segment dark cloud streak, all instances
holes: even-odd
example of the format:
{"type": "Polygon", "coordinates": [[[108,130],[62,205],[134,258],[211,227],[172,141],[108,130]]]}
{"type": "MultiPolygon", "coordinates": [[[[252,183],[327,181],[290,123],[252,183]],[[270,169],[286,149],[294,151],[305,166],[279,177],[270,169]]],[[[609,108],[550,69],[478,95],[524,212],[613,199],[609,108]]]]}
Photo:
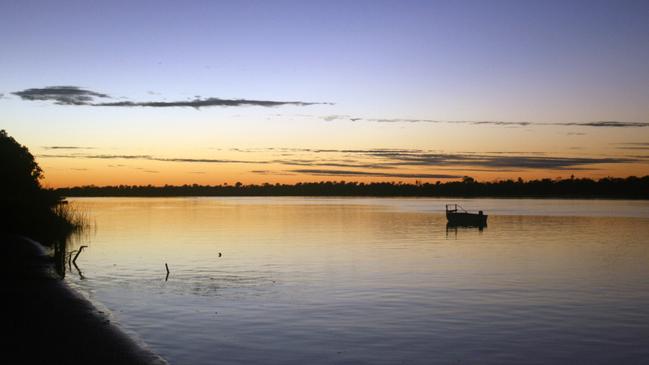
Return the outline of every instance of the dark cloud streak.
{"type": "Polygon", "coordinates": [[[294,106],[323,105],[333,105],[333,103],[321,102],[287,101],[254,100],[244,99],[224,99],[212,97],[206,98],[202,98],[198,96],[194,100],[180,101],[141,101],[143,102],[132,101],[97,102],[96,98],[110,98],[109,95],[89,90],[74,86],[50,86],[42,88],[32,88],[11,93],[24,100],[35,101],[51,101],[58,105],[70,105],[104,107],[150,107],[157,108],[180,107],[190,107],[198,109],[204,107],[211,107],[215,106],[230,107],[250,106],[273,107],[290,105],[294,106]]]}
{"type": "Polygon", "coordinates": [[[619,146],[615,148],[617,149],[628,150],[649,150],[649,142],[629,142],[625,143],[614,143],[614,144],[619,146]]]}
{"type": "Polygon", "coordinates": [[[237,160],[215,159],[191,158],[166,158],[147,155],[115,155],[97,154],[99,155],[85,154],[41,154],[36,157],[51,158],[61,158],[94,159],[119,159],[142,160],[169,162],[203,163],[243,163],[241,164],[250,163],[268,163],[265,161],[253,161],[237,160]]]}
{"type": "MultiPolygon", "coordinates": [[[[421,152],[417,150],[391,150],[372,149],[368,150],[328,150],[326,151],[343,152],[357,157],[353,159],[345,160],[318,159],[314,158],[308,159],[247,160],[200,158],[163,157],[148,155],[119,155],[97,154],[42,154],[37,157],[49,158],[112,159],[143,160],[165,162],[194,163],[241,164],[275,164],[287,166],[322,167],[354,168],[376,170],[381,169],[390,170],[400,167],[416,167],[423,168],[437,167],[446,169],[474,171],[492,171],[497,172],[521,169],[566,170],[581,170],[592,169],[592,165],[633,163],[640,161],[631,157],[564,157],[517,155],[456,153],[452,154],[421,152]]],[[[381,172],[364,171],[368,173],[381,174],[381,172]]],[[[385,172],[386,176],[394,173],[385,172]]],[[[326,170],[330,171],[344,171],[342,170],[326,170]]]]}
{"type": "Polygon", "coordinates": [[[276,101],[258,100],[236,99],[204,98],[206,99],[196,98],[197,99],[186,101],[175,101],[167,102],[161,101],[139,102],[125,101],[89,104],[93,106],[114,107],[155,107],[159,108],[174,107],[191,107],[196,108],[218,106],[228,107],[249,106],[274,107],[287,105],[300,106],[316,105],[319,104],[331,105],[331,103],[294,101],[276,101]]]}
{"type": "Polygon", "coordinates": [[[573,170],[585,165],[604,164],[614,164],[635,162],[629,158],[596,158],[574,157],[518,156],[504,156],[456,154],[442,154],[424,153],[420,154],[404,153],[382,153],[375,156],[386,159],[386,164],[400,166],[471,166],[496,169],[505,168],[540,169],[552,169],[556,170],[573,169],[573,170]]]}
{"type": "Polygon", "coordinates": [[[107,94],[100,93],[84,89],[74,86],[48,86],[50,87],[38,88],[32,88],[12,93],[24,100],[37,101],[52,101],[56,104],[61,105],[88,105],[98,97],[101,98],[110,98],[107,94]]]}
{"type": "Polygon", "coordinates": [[[362,171],[342,170],[332,170],[310,169],[296,169],[289,171],[304,174],[330,176],[357,176],[380,177],[405,178],[425,178],[448,179],[454,179],[464,177],[460,175],[436,174],[418,173],[414,174],[406,173],[386,173],[362,171]]]}
{"type": "Polygon", "coordinates": [[[421,123],[444,124],[458,124],[481,125],[512,126],[567,126],[623,128],[630,127],[649,127],[649,122],[633,122],[611,121],[574,122],[540,122],[518,121],[513,122],[492,120],[479,121],[461,120],[454,121],[450,120],[419,119],[397,118],[357,118],[344,115],[328,115],[320,118],[328,122],[339,120],[348,120],[354,122],[362,121],[380,123],[421,123]]]}
{"type": "Polygon", "coordinates": [[[42,146],[43,149],[50,150],[79,150],[96,149],[96,147],[75,146],[74,146],[42,146]]]}

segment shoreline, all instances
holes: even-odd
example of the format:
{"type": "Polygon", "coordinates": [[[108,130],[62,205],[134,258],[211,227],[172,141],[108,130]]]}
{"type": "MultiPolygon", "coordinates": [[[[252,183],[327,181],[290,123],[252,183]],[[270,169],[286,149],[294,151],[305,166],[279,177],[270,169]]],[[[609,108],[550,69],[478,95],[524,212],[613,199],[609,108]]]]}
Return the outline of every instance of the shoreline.
{"type": "Polygon", "coordinates": [[[473,196],[439,196],[417,195],[141,195],[133,194],[131,195],[63,195],[63,199],[76,198],[246,198],[250,197],[269,198],[283,198],[287,197],[306,198],[384,198],[388,199],[392,198],[433,199],[492,199],[515,200],[519,199],[542,200],[592,200],[621,201],[625,200],[632,201],[649,201],[649,197],[618,197],[596,196],[547,196],[535,195],[516,196],[512,195],[506,196],[500,196],[496,195],[490,196],[485,195],[473,196]]]}
{"type": "Polygon", "coordinates": [[[70,287],[55,274],[52,261],[42,245],[28,238],[14,235],[3,235],[0,239],[0,243],[6,262],[2,267],[3,277],[8,278],[8,284],[3,285],[5,314],[3,327],[9,336],[5,357],[13,360],[12,364],[101,364],[168,365],[167,361],[129,336],[83,296],[70,287]]]}

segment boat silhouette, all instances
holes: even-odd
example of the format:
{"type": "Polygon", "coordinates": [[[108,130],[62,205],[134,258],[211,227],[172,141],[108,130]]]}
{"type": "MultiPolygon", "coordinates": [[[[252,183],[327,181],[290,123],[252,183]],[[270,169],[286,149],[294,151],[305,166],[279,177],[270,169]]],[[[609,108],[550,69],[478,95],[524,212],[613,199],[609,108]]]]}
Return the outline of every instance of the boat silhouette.
{"type": "Polygon", "coordinates": [[[479,227],[484,227],[487,225],[487,221],[488,215],[483,214],[483,211],[481,210],[477,213],[472,213],[457,204],[446,204],[445,208],[446,216],[448,222],[447,226],[456,226],[479,227]]]}

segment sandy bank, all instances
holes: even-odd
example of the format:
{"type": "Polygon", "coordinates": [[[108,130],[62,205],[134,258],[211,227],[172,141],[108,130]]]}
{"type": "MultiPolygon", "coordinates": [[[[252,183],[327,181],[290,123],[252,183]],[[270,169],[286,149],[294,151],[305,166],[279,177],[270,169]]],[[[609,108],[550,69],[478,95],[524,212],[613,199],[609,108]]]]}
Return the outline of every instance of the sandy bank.
{"type": "Polygon", "coordinates": [[[0,236],[0,251],[5,262],[0,266],[4,283],[2,285],[2,301],[4,310],[1,315],[2,329],[9,340],[3,340],[5,348],[2,363],[9,364],[129,364],[154,365],[167,364],[164,359],[138,344],[112,323],[88,301],[70,288],[53,274],[52,265],[43,248],[37,243],[25,238],[14,236],[0,236]]]}

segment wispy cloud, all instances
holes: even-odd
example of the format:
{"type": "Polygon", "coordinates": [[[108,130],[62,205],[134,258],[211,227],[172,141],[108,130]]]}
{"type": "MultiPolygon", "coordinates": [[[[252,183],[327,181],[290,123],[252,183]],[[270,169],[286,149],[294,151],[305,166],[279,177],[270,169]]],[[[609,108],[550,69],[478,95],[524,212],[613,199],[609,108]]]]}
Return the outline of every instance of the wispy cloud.
{"type": "Polygon", "coordinates": [[[649,150],[649,142],[630,142],[626,143],[615,143],[615,145],[619,145],[615,149],[632,150],[649,150]]]}
{"type": "Polygon", "coordinates": [[[371,159],[371,163],[361,164],[356,163],[348,164],[325,162],[321,160],[294,160],[289,159],[277,161],[286,164],[319,166],[373,168],[393,168],[401,166],[456,166],[486,168],[497,170],[504,168],[527,169],[575,169],[581,166],[605,164],[632,163],[634,159],[623,157],[581,157],[541,156],[545,152],[526,152],[498,151],[483,153],[474,152],[456,153],[438,153],[425,151],[417,149],[310,149],[309,152],[318,153],[340,153],[371,159]]]}
{"type": "Polygon", "coordinates": [[[380,171],[407,167],[428,168],[437,167],[446,170],[469,171],[491,171],[495,172],[529,170],[581,170],[594,169],[599,165],[621,164],[638,162],[639,160],[629,156],[621,157],[586,157],[531,155],[522,152],[517,154],[506,154],[498,151],[491,153],[437,153],[410,149],[333,149],[329,150],[319,149],[308,149],[311,153],[310,158],[293,158],[249,160],[205,158],[164,157],[151,155],[97,154],[76,153],[64,154],[42,154],[37,157],[44,158],[98,159],[110,160],[118,159],[184,163],[247,164],[295,166],[314,168],[294,170],[303,173],[308,170],[317,171],[354,171],[357,175],[361,174],[390,177],[404,177],[401,173],[390,171],[380,171]],[[351,157],[342,159],[333,158],[325,153],[336,153],[351,157]],[[322,170],[323,166],[341,169],[322,170]]]}
{"type": "Polygon", "coordinates": [[[384,148],[356,149],[329,149],[307,148],[298,148],[276,147],[269,147],[267,148],[248,148],[244,149],[238,148],[231,148],[230,151],[237,152],[271,152],[310,153],[364,153],[397,152],[410,153],[423,152],[423,150],[419,149],[384,148]]]}
{"type": "Polygon", "coordinates": [[[461,178],[461,175],[434,174],[420,173],[390,173],[372,172],[364,171],[342,170],[305,169],[296,169],[289,171],[304,174],[326,176],[357,176],[380,177],[403,178],[423,178],[452,179],[461,178]]]}
{"type": "Polygon", "coordinates": [[[570,122],[548,123],[543,124],[549,125],[572,126],[600,127],[628,128],[629,127],[645,127],[649,126],[649,122],[633,122],[611,121],[595,121],[591,122],[570,122]]]}
{"type": "Polygon", "coordinates": [[[41,154],[36,157],[51,158],[59,158],[82,159],[104,159],[108,160],[117,159],[142,160],[169,162],[201,163],[239,163],[243,164],[250,163],[266,163],[263,161],[253,161],[239,160],[217,159],[193,158],[172,158],[160,157],[149,155],[120,155],[98,154],[41,154]]]}
{"type": "Polygon", "coordinates": [[[283,101],[240,99],[225,99],[213,97],[203,98],[197,96],[194,100],[176,101],[130,101],[100,102],[97,98],[111,98],[109,95],[85,89],[75,86],[50,86],[42,88],[31,88],[11,93],[18,96],[23,100],[36,101],[49,101],[59,105],[95,106],[96,107],[155,107],[165,108],[172,107],[190,107],[197,108],[218,106],[227,107],[250,106],[273,107],[289,105],[296,106],[304,106],[320,104],[327,105],[333,105],[333,103],[323,102],[283,101]]]}
{"type": "Polygon", "coordinates": [[[78,146],[42,146],[43,149],[50,150],[79,150],[96,149],[96,147],[78,146]]]}
{"type": "Polygon", "coordinates": [[[403,166],[447,166],[451,165],[460,166],[470,166],[494,168],[546,169],[562,170],[563,169],[576,169],[582,166],[601,164],[614,164],[635,162],[629,158],[607,157],[602,158],[570,157],[528,156],[515,155],[511,156],[498,155],[460,154],[418,153],[419,154],[405,153],[382,153],[375,155],[387,160],[388,164],[403,166]]]}
{"type": "Polygon", "coordinates": [[[229,107],[246,106],[251,106],[272,107],[289,105],[298,106],[304,106],[321,104],[330,105],[332,103],[293,101],[278,101],[258,100],[236,99],[204,98],[206,99],[197,98],[189,101],[173,101],[169,102],[163,101],[151,101],[141,102],[125,101],[101,103],[89,104],[93,106],[116,107],[158,107],[162,108],[169,107],[191,107],[196,108],[216,106],[225,106],[229,107]]]}
{"type": "Polygon", "coordinates": [[[333,167],[358,168],[375,169],[393,169],[397,167],[391,166],[386,164],[374,163],[341,162],[331,162],[316,160],[312,160],[286,159],[284,160],[273,160],[272,162],[284,165],[295,166],[310,166],[333,167]]]}
{"type": "Polygon", "coordinates": [[[612,127],[616,128],[635,127],[649,127],[649,122],[634,122],[612,121],[567,122],[538,122],[520,121],[474,120],[446,120],[424,119],[398,118],[368,118],[352,117],[348,115],[328,115],[319,117],[325,121],[346,120],[354,122],[394,123],[421,123],[444,124],[457,124],[480,125],[513,126],[570,126],[593,127],[612,127]]]}
{"type": "Polygon", "coordinates": [[[147,159],[155,161],[172,162],[200,163],[232,163],[247,164],[262,163],[266,163],[263,161],[236,160],[222,159],[218,159],[196,158],[173,158],[151,157],[149,156],[147,159]]]}
{"type": "Polygon", "coordinates": [[[264,170],[253,170],[249,172],[262,175],[272,175],[287,176],[296,175],[293,173],[289,173],[284,171],[264,170]]]}
{"type": "MultiPolygon", "coordinates": [[[[547,152],[533,151],[487,151],[489,152],[485,152],[485,154],[496,154],[501,155],[499,154],[508,155],[513,155],[517,154],[522,155],[545,155],[546,153],[547,152]]],[[[468,154],[476,154],[476,152],[465,152],[468,154]]]]}

